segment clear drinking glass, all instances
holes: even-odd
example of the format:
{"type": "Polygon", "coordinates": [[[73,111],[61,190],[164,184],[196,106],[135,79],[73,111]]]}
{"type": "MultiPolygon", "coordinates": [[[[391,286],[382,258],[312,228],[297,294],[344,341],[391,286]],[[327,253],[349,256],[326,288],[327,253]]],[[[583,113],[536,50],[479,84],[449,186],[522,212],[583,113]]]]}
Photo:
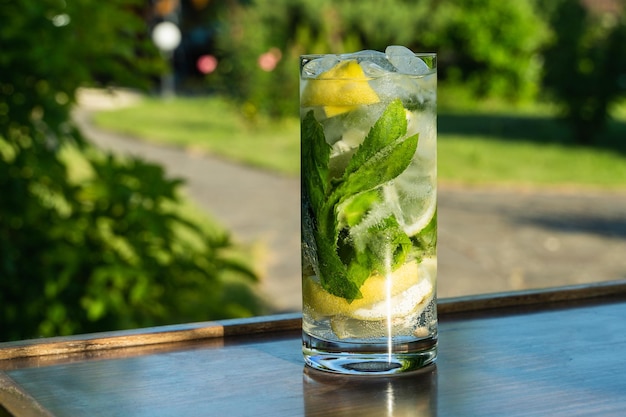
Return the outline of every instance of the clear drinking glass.
{"type": "Polygon", "coordinates": [[[357,374],[391,374],[419,369],[435,360],[437,343],[436,284],[437,201],[436,196],[436,112],[437,65],[435,53],[416,54],[401,46],[389,46],[385,52],[369,51],[338,55],[305,55],[300,58],[302,283],[303,297],[303,355],[308,366],[331,372],[357,374]]]}

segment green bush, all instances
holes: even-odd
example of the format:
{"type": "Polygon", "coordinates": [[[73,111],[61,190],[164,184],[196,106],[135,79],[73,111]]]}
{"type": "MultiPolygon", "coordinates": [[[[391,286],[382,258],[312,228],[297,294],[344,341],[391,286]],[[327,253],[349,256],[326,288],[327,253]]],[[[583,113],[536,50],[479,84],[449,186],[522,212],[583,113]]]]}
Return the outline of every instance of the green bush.
{"type": "Polygon", "coordinates": [[[80,1],[22,0],[0,2],[0,44],[0,207],[0,340],[59,335],[257,314],[262,307],[253,296],[249,283],[255,281],[254,273],[230,241],[227,233],[181,210],[178,181],[166,178],[161,167],[135,159],[122,160],[101,153],[89,145],[71,123],[70,113],[78,86],[113,81],[129,86],[143,86],[160,66],[156,51],[147,40],[145,23],[140,17],[145,2],[138,0],[80,1]]]}
{"type": "Polygon", "coordinates": [[[606,128],[610,107],[626,94],[626,16],[587,10],[578,2],[562,0],[556,7],[551,20],[553,32],[551,43],[545,52],[545,72],[543,82],[549,95],[559,106],[564,119],[570,127],[574,137],[579,143],[592,144],[606,128]]]}
{"type": "Polygon", "coordinates": [[[432,45],[440,51],[440,63],[448,82],[462,83],[480,97],[492,96],[520,100],[533,98],[538,91],[541,67],[541,49],[547,38],[547,26],[535,9],[531,1],[473,0],[441,1],[432,14],[433,35],[432,45]]]}

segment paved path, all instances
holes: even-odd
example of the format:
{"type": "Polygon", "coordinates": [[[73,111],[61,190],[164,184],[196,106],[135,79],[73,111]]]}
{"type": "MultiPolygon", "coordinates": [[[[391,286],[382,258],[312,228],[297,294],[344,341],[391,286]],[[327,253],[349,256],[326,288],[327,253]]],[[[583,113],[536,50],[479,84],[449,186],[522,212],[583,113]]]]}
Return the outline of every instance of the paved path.
{"type": "MultiPolygon", "coordinates": [[[[439,193],[439,297],[445,297],[592,282],[626,278],[626,191],[606,193],[559,190],[537,191],[514,189],[471,189],[441,185],[439,193]]],[[[74,116],[88,138],[102,148],[135,155],[164,165],[169,175],[186,179],[186,191],[198,205],[206,210],[231,231],[240,242],[256,245],[264,251],[263,279],[261,289],[271,302],[277,312],[300,310],[299,199],[299,180],[270,173],[225,161],[219,158],[191,153],[179,148],[154,145],[96,129],[90,124],[89,112],[111,105],[110,101],[102,102],[86,97],[74,116]]]]}

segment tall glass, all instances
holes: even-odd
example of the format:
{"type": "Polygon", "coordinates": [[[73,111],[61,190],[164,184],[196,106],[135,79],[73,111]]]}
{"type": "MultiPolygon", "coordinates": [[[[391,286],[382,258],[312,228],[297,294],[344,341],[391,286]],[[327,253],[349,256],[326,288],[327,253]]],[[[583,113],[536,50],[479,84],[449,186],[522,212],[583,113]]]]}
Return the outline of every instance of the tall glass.
{"type": "Polygon", "coordinates": [[[303,298],[303,355],[308,366],[330,372],[356,374],[392,374],[414,370],[435,361],[437,344],[436,281],[437,204],[436,193],[436,98],[437,77],[435,54],[415,54],[402,46],[390,46],[384,52],[368,51],[339,55],[305,55],[300,60],[302,280],[303,298]]]}

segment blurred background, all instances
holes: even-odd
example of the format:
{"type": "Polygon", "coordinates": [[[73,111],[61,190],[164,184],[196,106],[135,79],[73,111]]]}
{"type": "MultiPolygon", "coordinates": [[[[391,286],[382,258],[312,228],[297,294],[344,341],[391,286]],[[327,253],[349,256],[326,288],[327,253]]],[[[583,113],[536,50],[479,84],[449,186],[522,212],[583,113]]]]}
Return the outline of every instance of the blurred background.
{"type": "Polygon", "coordinates": [[[0,189],[0,341],[295,311],[299,297],[298,213],[299,135],[298,112],[298,56],[305,53],[344,53],[396,44],[439,55],[440,297],[626,278],[626,221],[626,0],[422,0],[106,0],[0,0],[0,189]],[[229,217],[239,207],[246,219],[237,230],[229,217]],[[194,175],[178,175],[174,164],[190,167],[199,163],[194,175]],[[211,190],[194,181],[211,177],[220,186],[211,190]],[[264,237],[247,234],[262,222],[264,237]],[[174,153],[152,155],[164,147],[174,153]],[[269,199],[278,205],[262,211],[269,199]]]}

